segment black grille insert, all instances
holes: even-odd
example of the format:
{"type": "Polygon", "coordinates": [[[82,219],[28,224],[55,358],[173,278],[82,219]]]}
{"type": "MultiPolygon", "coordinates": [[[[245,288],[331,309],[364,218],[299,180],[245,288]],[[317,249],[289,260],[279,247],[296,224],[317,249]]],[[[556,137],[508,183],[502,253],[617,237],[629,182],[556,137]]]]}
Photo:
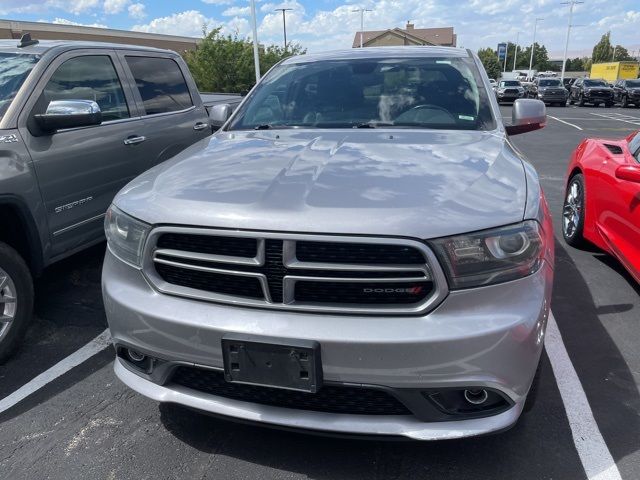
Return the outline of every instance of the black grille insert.
{"type": "Polygon", "coordinates": [[[157,248],[162,249],[170,249],[209,254],[221,255],[254,258],[257,254],[257,239],[253,238],[217,236],[207,235],[176,233],[163,233],[158,239],[157,244],[157,248]]]}
{"type": "Polygon", "coordinates": [[[215,293],[239,296],[255,299],[263,299],[264,297],[260,283],[258,279],[254,277],[241,276],[222,273],[199,271],[161,263],[156,263],[155,268],[160,277],[169,283],[176,285],[215,293]]]}
{"type": "Polygon", "coordinates": [[[178,367],[173,375],[172,380],[176,384],[202,392],[226,398],[260,404],[302,410],[333,413],[371,415],[411,415],[410,411],[397,399],[386,391],[363,387],[332,385],[324,385],[316,394],[273,388],[239,384],[226,382],[222,372],[189,367],[178,367]]]}
{"type": "Polygon", "coordinates": [[[424,264],[425,260],[420,251],[412,247],[401,245],[331,242],[299,241],[296,247],[296,256],[299,261],[308,262],[353,264],[358,265],[388,265],[392,264],[405,265],[415,265],[424,264]]]}

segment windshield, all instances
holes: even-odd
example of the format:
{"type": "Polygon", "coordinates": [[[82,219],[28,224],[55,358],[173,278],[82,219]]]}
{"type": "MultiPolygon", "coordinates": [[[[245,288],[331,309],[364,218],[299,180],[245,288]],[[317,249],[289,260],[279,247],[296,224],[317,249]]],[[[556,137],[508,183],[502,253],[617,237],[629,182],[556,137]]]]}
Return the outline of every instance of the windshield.
{"type": "Polygon", "coordinates": [[[0,118],[5,114],[11,102],[17,93],[22,84],[38,60],[39,56],[31,54],[0,53],[0,118]]]}
{"type": "Polygon", "coordinates": [[[635,88],[640,87],[640,80],[627,80],[626,82],[626,86],[628,87],[635,88]]]}
{"type": "Polygon", "coordinates": [[[364,128],[387,127],[459,129],[494,129],[495,125],[487,95],[474,62],[468,58],[383,58],[379,59],[333,60],[286,64],[275,67],[252,93],[230,125],[229,130],[272,128],[364,128]]]}
{"type": "Polygon", "coordinates": [[[554,80],[549,79],[545,80],[540,80],[539,82],[539,86],[541,87],[560,86],[562,85],[560,81],[561,80],[554,80]]]}
{"type": "Polygon", "coordinates": [[[605,81],[601,80],[584,80],[584,85],[588,87],[605,87],[609,86],[605,81]]]}
{"type": "Polygon", "coordinates": [[[521,83],[518,81],[501,81],[500,84],[501,86],[512,87],[517,87],[521,86],[521,83]]]}

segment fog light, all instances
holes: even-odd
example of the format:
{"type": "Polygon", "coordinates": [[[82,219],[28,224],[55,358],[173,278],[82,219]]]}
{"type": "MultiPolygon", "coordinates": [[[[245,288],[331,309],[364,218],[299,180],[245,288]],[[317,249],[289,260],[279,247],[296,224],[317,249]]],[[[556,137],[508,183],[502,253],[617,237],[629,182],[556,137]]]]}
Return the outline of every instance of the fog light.
{"type": "Polygon", "coordinates": [[[145,355],[137,351],[131,349],[127,349],[127,355],[131,361],[135,362],[137,363],[142,362],[146,359],[145,355]]]}
{"type": "Polygon", "coordinates": [[[486,402],[488,398],[488,394],[486,390],[477,390],[464,390],[464,397],[466,401],[474,405],[480,405],[486,402]]]}

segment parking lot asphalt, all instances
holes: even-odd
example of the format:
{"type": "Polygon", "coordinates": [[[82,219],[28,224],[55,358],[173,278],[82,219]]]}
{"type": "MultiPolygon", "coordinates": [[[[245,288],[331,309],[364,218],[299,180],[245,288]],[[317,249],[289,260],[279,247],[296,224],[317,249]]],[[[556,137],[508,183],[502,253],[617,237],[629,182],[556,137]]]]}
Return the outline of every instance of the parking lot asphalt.
{"type": "MultiPolygon", "coordinates": [[[[159,405],[125,388],[112,373],[113,350],[108,347],[45,384],[22,400],[0,409],[0,479],[222,478],[227,479],[405,479],[640,479],[640,289],[616,261],[596,250],[576,250],[564,244],[560,232],[564,174],[571,150],[586,136],[623,137],[640,127],[640,109],[551,107],[546,129],[513,138],[513,142],[537,168],[553,213],[556,231],[556,282],[551,306],[568,358],[563,361],[550,347],[545,355],[538,400],[533,410],[509,431],[487,437],[431,443],[327,438],[234,423],[170,405],[159,405]],[[566,372],[578,374],[574,384],[566,372]]],[[[0,399],[12,397],[34,383],[33,379],[75,353],[107,328],[100,291],[100,268],[105,245],[100,245],[49,268],[36,284],[36,317],[20,352],[0,368],[0,399]]],[[[512,107],[501,107],[508,122],[512,107]]]]}

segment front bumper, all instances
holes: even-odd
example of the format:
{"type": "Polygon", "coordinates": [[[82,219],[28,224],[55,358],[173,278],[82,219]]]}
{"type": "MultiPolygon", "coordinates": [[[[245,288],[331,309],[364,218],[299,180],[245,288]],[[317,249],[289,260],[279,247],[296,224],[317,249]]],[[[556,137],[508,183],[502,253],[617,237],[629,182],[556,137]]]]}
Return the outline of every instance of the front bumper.
{"type": "Polygon", "coordinates": [[[212,413],[282,426],[354,434],[395,435],[424,440],[472,436],[506,429],[517,422],[541,354],[550,298],[553,272],[546,262],[538,272],[524,279],[493,286],[452,292],[437,309],[424,316],[384,317],[300,313],[228,306],[160,294],[148,285],[141,272],[123,263],[107,251],[103,272],[103,292],[108,321],[115,345],[132,348],[170,363],[218,368],[222,367],[221,337],[228,332],[316,340],[321,344],[324,380],[335,383],[375,385],[397,390],[479,386],[499,391],[510,400],[511,407],[495,416],[449,421],[426,422],[413,415],[365,415],[328,413],[269,406],[215,396],[172,384],[170,373],[157,378],[133,373],[120,358],[115,361],[115,373],[129,387],[150,398],[163,402],[174,402],[212,413]]]}

